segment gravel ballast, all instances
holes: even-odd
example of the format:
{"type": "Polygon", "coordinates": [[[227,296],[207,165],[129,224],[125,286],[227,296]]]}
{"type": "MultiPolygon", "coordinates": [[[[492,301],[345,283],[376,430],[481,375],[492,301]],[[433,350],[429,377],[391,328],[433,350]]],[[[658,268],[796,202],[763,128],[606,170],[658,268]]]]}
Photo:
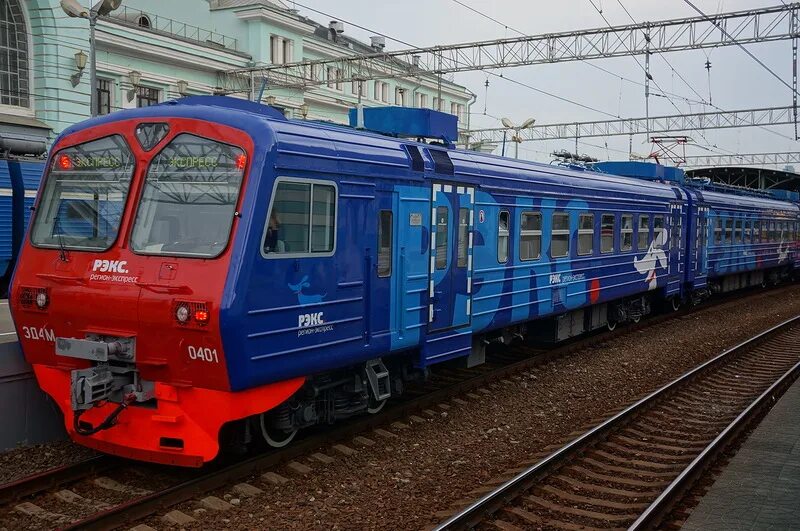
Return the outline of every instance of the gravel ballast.
{"type": "MultiPolygon", "coordinates": [[[[550,445],[563,443],[571,432],[630,403],[666,383],[705,360],[767,328],[800,313],[800,285],[781,289],[755,293],[601,343],[491,386],[488,393],[475,393],[466,404],[455,402],[408,422],[408,427],[385,427],[399,437],[389,438],[374,434],[365,434],[376,443],[370,446],[349,445],[359,451],[349,457],[325,447],[322,452],[336,458],[332,464],[302,459],[313,471],[301,476],[286,468],[274,470],[290,480],[277,486],[256,476],[246,480],[264,491],[261,495],[241,499],[230,489],[209,493],[219,497],[238,500],[232,509],[219,513],[194,511],[200,506],[196,501],[175,507],[198,518],[195,528],[247,529],[260,528],[303,529],[426,528],[440,520],[443,511],[451,511],[455,503],[475,496],[468,493],[547,450],[550,445]]],[[[157,528],[167,527],[159,516],[145,522],[157,528]]]]}

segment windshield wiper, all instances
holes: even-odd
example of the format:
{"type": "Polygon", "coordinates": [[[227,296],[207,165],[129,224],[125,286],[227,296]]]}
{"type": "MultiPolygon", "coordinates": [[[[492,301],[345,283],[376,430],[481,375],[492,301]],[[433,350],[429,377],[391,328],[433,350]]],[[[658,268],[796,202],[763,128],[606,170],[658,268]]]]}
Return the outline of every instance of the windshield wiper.
{"type": "Polygon", "coordinates": [[[59,248],[59,259],[64,262],[68,262],[69,260],[67,251],[60,228],[60,219],[56,218],[55,228],[58,232],[56,234],[58,240],[59,248]]]}

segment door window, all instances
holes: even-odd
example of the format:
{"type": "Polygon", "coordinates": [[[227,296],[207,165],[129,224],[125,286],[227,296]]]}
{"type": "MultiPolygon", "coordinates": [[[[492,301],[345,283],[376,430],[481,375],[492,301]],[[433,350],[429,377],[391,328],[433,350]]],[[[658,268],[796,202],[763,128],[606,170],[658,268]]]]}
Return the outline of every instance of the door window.
{"type": "Polygon", "coordinates": [[[387,210],[382,210],[379,215],[378,234],[378,256],[377,271],[379,277],[387,277],[391,276],[392,268],[393,222],[393,215],[391,211],[387,210]]]}
{"type": "Polygon", "coordinates": [[[446,269],[448,260],[448,243],[449,211],[447,207],[439,207],[436,210],[436,243],[435,266],[437,270],[441,270],[446,269]]]}

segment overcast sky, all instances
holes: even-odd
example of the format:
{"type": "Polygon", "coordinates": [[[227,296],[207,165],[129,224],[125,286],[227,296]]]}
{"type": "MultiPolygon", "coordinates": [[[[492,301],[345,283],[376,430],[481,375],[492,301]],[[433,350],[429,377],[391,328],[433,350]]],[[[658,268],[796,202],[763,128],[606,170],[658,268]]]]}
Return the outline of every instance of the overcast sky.
{"type": "MultiPolygon", "coordinates": [[[[504,0],[458,0],[500,21],[501,25],[471,11],[454,0],[303,0],[295,4],[300,13],[327,24],[327,17],[302,6],[337,15],[339,19],[364,26],[417,46],[423,46],[518,36],[517,31],[532,34],[604,27],[605,23],[589,0],[504,0]]],[[[791,92],[736,46],[723,48],[682,52],[651,56],[651,74],[663,89],[697,102],[709,99],[709,85],[705,62],[711,60],[711,95],[713,104],[727,110],[792,105],[791,92]],[[685,78],[691,87],[682,81],[672,68],[685,78]]],[[[642,83],[644,76],[642,69],[632,57],[593,61],[618,76],[607,74],[585,63],[573,62],[505,69],[502,73],[511,78],[623,118],[645,116],[644,89],[640,85],[620,80],[620,76],[642,83]]],[[[455,80],[479,95],[472,114],[472,128],[500,126],[497,117],[508,116],[518,124],[532,116],[540,123],[604,120],[607,116],[549,97],[482,72],[455,74],[455,80]],[[487,94],[484,84],[488,76],[490,83],[487,94]]],[[[687,150],[687,154],[799,151],[792,126],[770,127],[770,131],[754,128],[690,133],[697,145],[687,150]]],[[[620,0],[637,22],[662,20],[697,15],[683,0],[620,0]]],[[[752,52],[786,81],[791,84],[792,61],[790,40],[748,46],[752,52]]],[[[603,159],[627,158],[629,137],[612,137],[607,139],[593,138],[581,143],[580,150],[603,159]]],[[[695,5],[708,14],[771,6],[782,0],[694,0],[695,5]]],[[[651,116],[684,112],[701,112],[709,108],[677,98],[651,97],[651,116]]],[[[522,143],[520,158],[549,161],[548,154],[556,149],[574,150],[574,140],[522,143]]],[[[620,25],[632,22],[617,0],[593,0],[611,24],[620,25]]],[[[645,136],[634,137],[633,152],[647,154],[651,148],[645,136]]],[[[365,40],[371,34],[345,23],[345,32],[365,40]]],[[[401,49],[407,46],[389,40],[387,49],[401,49]]]]}

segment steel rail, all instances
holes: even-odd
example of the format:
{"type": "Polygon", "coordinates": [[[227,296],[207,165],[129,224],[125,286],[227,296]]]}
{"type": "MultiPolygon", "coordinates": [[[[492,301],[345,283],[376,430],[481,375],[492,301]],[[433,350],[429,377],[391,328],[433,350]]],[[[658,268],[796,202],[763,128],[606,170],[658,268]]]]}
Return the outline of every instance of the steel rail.
{"type": "Polygon", "coordinates": [[[242,461],[188,480],[174,486],[124,503],[68,524],[64,530],[110,529],[148,516],[163,508],[195,498],[200,494],[220,487],[249,475],[263,471],[306,454],[323,445],[330,445],[412,414],[505,377],[532,368],[600,342],[606,342],[612,337],[621,337],[656,325],[660,323],[731,301],[727,299],[717,299],[717,304],[709,306],[688,307],[680,311],[657,316],[634,325],[618,328],[613,333],[602,333],[589,335],[549,351],[502,366],[489,372],[472,377],[386,408],[378,415],[359,418],[335,428],[297,441],[288,447],[272,453],[252,457],[242,461]]]}
{"type": "Polygon", "coordinates": [[[663,519],[702,473],[715,461],[719,454],[727,448],[735,438],[743,432],[776,395],[781,394],[800,376],[800,362],[798,362],[758,397],[707,446],[656,499],[628,529],[634,531],[653,528],[663,519]]]}
{"type": "MultiPolygon", "coordinates": [[[[639,413],[705,371],[736,354],[752,347],[800,322],[800,316],[796,316],[754,336],[726,350],[720,354],[685,373],[676,379],[656,390],[596,427],[580,436],[536,464],[530,467],[437,526],[434,531],[458,529],[469,529],[475,526],[488,515],[492,514],[532,487],[556,466],[564,463],[576,453],[600,436],[616,429],[620,423],[639,413]]],[[[659,499],[649,509],[648,521],[662,512],[664,505],[668,500],[659,499]]],[[[682,473],[676,481],[681,478],[681,483],[674,488],[684,485],[685,477],[682,473]]],[[[790,372],[795,371],[795,377],[800,362],[790,372]]],[[[760,398],[769,395],[766,391],[760,398]]]]}
{"type": "MultiPolygon", "coordinates": [[[[608,340],[622,337],[688,315],[738,301],[738,297],[758,288],[751,288],[730,295],[723,295],[704,305],[686,307],[676,312],[668,312],[609,332],[599,331],[575,339],[554,349],[540,352],[535,356],[508,363],[486,372],[386,407],[380,414],[354,419],[335,428],[317,432],[311,431],[307,438],[297,440],[286,448],[271,453],[250,457],[236,463],[204,471],[203,475],[197,476],[170,487],[82,518],[67,525],[64,529],[109,529],[149,516],[166,507],[195,498],[200,494],[219,488],[235,480],[266,470],[306,454],[324,445],[328,446],[417,412],[490,383],[608,340]]],[[[780,290],[790,286],[782,285],[767,291],[780,290]]],[[[75,477],[63,482],[82,477],[75,477]]]]}
{"type": "Polygon", "coordinates": [[[78,480],[88,475],[102,472],[121,465],[122,461],[110,455],[98,455],[81,461],[42,471],[26,477],[0,485],[0,504],[6,504],[18,499],[37,494],[46,490],[62,484],[78,480]]]}

